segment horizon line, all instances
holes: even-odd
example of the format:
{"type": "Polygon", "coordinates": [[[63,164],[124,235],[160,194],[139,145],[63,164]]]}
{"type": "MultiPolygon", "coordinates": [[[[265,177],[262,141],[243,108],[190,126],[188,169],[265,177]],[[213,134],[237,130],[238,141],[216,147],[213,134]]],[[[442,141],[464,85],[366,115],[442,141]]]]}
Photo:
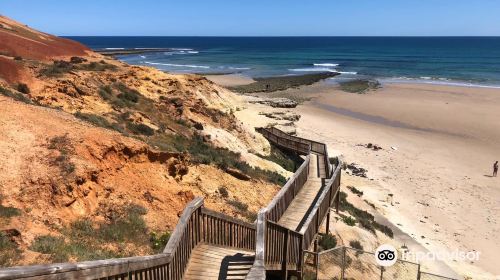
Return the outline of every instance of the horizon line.
{"type": "Polygon", "coordinates": [[[195,37],[208,38],[212,37],[227,38],[291,38],[301,38],[305,37],[316,38],[330,38],[343,37],[347,38],[352,37],[380,38],[500,38],[500,35],[261,35],[263,36],[255,35],[56,35],[59,37],[195,37]]]}

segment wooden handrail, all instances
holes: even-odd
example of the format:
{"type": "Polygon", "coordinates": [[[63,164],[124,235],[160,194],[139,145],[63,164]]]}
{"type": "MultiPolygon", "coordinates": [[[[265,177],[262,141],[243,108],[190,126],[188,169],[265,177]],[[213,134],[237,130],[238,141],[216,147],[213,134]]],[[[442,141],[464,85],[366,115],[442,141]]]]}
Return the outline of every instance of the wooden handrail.
{"type": "Polygon", "coordinates": [[[314,235],[318,232],[321,225],[323,221],[326,216],[328,210],[332,204],[334,198],[338,195],[338,191],[340,190],[341,168],[341,164],[340,159],[338,164],[330,179],[326,183],[321,190],[320,195],[312,209],[309,214],[309,215],[301,229],[300,233],[304,235],[303,250],[307,249],[311,244],[313,240],[314,235]]]}
{"type": "MultiPolygon", "coordinates": [[[[327,148],[325,144],[289,135],[278,129],[273,128],[261,128],[257,130],[264,135],[270,142],[292,150],[308,145],[306,160],[267,206],[259,212],[261,226],[258,230],[257,244],[256,255],[259,254],[247,278],[253,280],[264,279],[262,266],[270,270],[279,270],[286,271],[291,269],[301,271],[303,260],[303,250],[309,247],[313,236],[318,232],[320,224],[326,216],[325,207],[330,207],[338,189],[340,180],[340,168],[341,164],[337,164],[334,172],[329,161],[327,148]],[[308,212],[307,217],[299,232],[282,227],[277,222],[305,183],[309,174],[309,164],[311,152],[323,155],[325,160],[326,184],[322,187],[314,204],[308,212]],[[279,140],[283,138],[287,141],[279,140]]],[[[302,149],[295,152],[303,152],[307,149],[302,149]]]]}
{"type": "Polygon", "coordinates": [[[309,173],[309,169],[310,155],[308,155],[304,161],[294,174],[291,176],[287,182],[280,190],[266,208],[267,210],[267,214],[266,218],[272,221],[278,221],[287,209],[290,203],[295,197],[305,184],[307,177],[309,173]]]}
{"type": "Polygon", "coordinates": [[[199,208],[203,206],[203,197],[195,197],[191,202],[186,205],[180,218],[165,248],[164,247],[163,253],[170,254],[174,253],[178,247],[185,230],[186,230],[187,224],[191,217],[194,212],[199,208]]]}
{"type": "Polygon", "coordinates": [[[253,250],[256,246],[256,225],[248,223],[214,211],[202,208],[200,217],[202,236],[204,242],[208,244],[216,245],[248,250],[253,250]]]}
{"type": "Polygon", "coordinates": [[[156,255],[124,258],[93,261],[88,261],[76,263],[64,263],[44,265],[22,266],[12,267],[0,270],[0,279],[41,279],[94,279],[118,275],[128,274],[132,271],[141,270],[164,265],[171,261],[171,256],[167,254],[158,254],[156,255]]]}

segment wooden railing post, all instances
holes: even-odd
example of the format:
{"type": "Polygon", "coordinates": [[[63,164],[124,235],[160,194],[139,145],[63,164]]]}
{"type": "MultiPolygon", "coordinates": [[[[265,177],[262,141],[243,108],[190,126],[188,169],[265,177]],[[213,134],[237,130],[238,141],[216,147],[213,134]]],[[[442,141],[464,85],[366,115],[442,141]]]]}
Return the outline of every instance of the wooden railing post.
{"type": "Polygon", "coordinates": [[[299,265],[298,270],[300,274],[299,277],[299,279],[303,279],[302,278],[304,267],[304,254],[305,250],[304,245],[304,235],[302,235],[300,236],[299,245],[299,265]]]}
{"type": "Polygon", "coordinates": [[[335,201],[336,206],[334,207],[336,207],[336,211],[337,215],[339,213],[340,197],[340,191],[341,190],[337,191],[336,198],[336,203],[335,201]]]}
{"type": "Polygon", "coordinates": [[[289,241],[290,231],[287,229],[285,232],[283,245],[282,260],[282,269],[283,279],[287,279],[288,265],[288,253],[289,241]]]}
{"type": "Polygon", "coordinates": [[[328,210],[326,222],[326,235],[329,235],[330,229],[329,231],[330,223],[330,208],[328,208],[328,210]]]}

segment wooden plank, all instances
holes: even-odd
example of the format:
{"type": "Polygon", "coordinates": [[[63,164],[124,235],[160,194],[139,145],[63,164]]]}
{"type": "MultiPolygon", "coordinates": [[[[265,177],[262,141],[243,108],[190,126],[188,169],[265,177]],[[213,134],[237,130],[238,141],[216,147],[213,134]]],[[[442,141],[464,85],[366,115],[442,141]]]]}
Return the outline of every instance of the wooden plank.
{"type": "Polygon", "coordinates": [[[253,252],[205,244],[201,244],[194,249],[187,268],[184,279],[244,279],[252,267],[255,257],[253,252]]]}

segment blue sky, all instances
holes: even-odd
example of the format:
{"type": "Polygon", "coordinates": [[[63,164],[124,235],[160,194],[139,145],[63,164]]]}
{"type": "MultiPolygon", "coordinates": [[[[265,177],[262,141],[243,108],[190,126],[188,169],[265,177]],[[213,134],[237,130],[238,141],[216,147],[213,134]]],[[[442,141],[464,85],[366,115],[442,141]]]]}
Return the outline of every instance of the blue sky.
{"type": "Polygon", "coordinates": [[[88,0],[82,1],[62,0],[0,0],[0,14],[6,15],[43,31],[59,35],[95,35],[200,36],[372,36],[464,36],[500,36],[500,1],[496,0],[319,0],[312,1],[280,0],[189,0],[162,1],[142,0],[88,0]]]}

